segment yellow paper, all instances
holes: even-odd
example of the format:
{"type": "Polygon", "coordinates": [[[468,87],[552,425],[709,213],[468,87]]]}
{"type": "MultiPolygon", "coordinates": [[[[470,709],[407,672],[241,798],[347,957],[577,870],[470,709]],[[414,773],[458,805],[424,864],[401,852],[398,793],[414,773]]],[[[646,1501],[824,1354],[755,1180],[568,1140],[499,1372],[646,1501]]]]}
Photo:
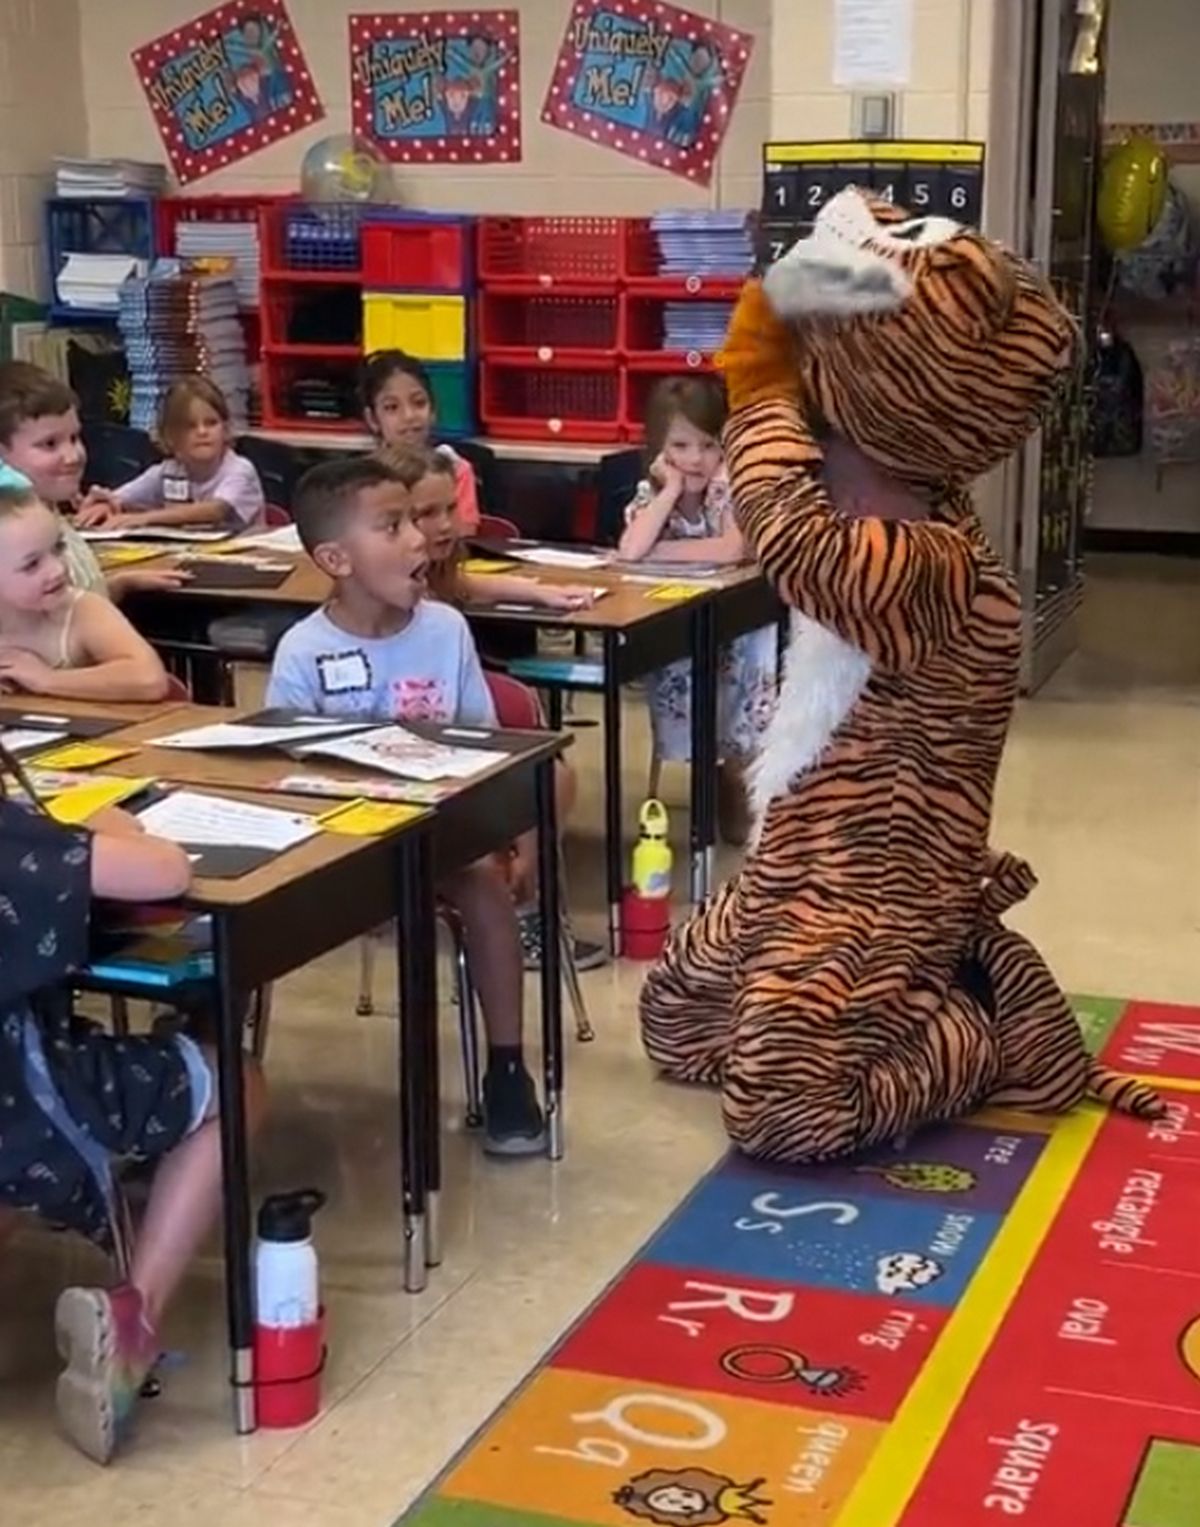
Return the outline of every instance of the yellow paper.
{"type": "Polygon", "coordinates": [[[48,803],[47,809],[54,819],[66,825],[78,825],[84,823],[97,812],[106,807],[114,805],[148,787],[153,781],[149,778],[110,778],[79,785],[56,796],[48,803]]]}
{"type": "Polygon", "coordinates": [[[318,825],[327,831],[354,836],[371,836],[382,835],[420,816],[424,808],[403,803],[359,798],[340,805],[316,818],[318,825]]]}
{"type": "Polygon", "coordinates": [[[69,770],[101,767],[119,759],[131,756],[137,750],[99,743],[70,742],[37,755],[35,761],[38,768],[69,770]]]}
{"type": "Polygon", "coordinates": [[[647,597],[651,599],[666,602],[676,602],[686,600],[697,596],[703,591],[702,586],[697,584],[680,584],[662,584],[648,591],[647,597]]]}
{"type": "Polygon", "coordinates": [[[475,557],[467,559],[461,563],[461,570],[468,574],[480,576],[500,573],[511,570],[515,565],[512,561],[475,557]]]}
{"type": "Polygon", "coordinates": [[[106,545],[97,550],[97,559],[102,569],[118,567],[161,557],[164,553],[162,547],[140,546],[106,545]]]}

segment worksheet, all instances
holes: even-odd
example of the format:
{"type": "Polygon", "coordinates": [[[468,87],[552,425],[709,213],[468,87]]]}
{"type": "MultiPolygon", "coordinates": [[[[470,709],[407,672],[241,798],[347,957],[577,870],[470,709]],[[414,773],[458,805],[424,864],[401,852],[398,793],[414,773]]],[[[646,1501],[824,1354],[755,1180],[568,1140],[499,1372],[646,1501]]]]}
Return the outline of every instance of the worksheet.
{"type": "Polygon", "coordinates": [[[150,740],[152,746],[190,750],[286,747],[312,739],[370,730],[378,724],[372,721],[357,724],[344,718],[297,717],[294,721],[264,724],[247,723],[215,723],[185,730],[150,740]]]}
{"type": "Polygon", "coordinates": [[[0,742],[10,753],[17,754],[43,749],[49,749],[54,743],[62,741],[68,737],[69,733],[37,729],[15,728],[0,728],[0,742]]]}
{"type": "Polygon", "coordinates": [[[588,551],[576,551],[554,547],[525,547],[510,543],[512,550],[506,544],[506,554],[521,561],[542,566],[574,570],[591,570],[606,566],[611,560],[610,554],[588,551]]]}
{"type": "Polygon", "coordinates": [[[395,725],[353,735],[311,742],[293,750],[300,756],[332,757],[360,766],[423,781],[472,778],[499,763],[507,756],[503,751],[478,748],[460,748],[425,739],[395,725]]]}
{"type": "Polygon", "coordinates": [[[148,832],[187,846],[228,846],[282,852],[314,836],[319,830],[311,816],[223,797],[178,789],[139,813],[139,820],[148,832]]]}
{"type": "Polygon", "coordinates": [[[83,529],[78,532],[86,541],[93,542],[124,540],[184,542],[213,542],[231,540],[229,529],[216,527],[154,526],[136,525],[124,526],[117,524],[97,528],[83,529]]]}
{"type": "Polygon", "coordinates": [[[295,525],[290,524],[267,531],[238,537],[237,545],[265,549],[277,552],[289,552],[300,553],[303,549],[298,530],[295,525]]]}

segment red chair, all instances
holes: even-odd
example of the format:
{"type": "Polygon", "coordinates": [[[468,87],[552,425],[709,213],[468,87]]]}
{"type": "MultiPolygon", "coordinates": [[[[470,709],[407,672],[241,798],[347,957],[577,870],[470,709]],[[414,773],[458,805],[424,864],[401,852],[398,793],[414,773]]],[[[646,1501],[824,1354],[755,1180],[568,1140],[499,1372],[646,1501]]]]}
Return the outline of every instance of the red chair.
{"type": "Polygon", "coordinates": [[[264,514],[264,521],[266,529],[273,529],[286,527],[292,523],[292,518],[288,511],[274,504],[267,503],[265,507],[264,514]]]}
{"type": "MultiPolygon", "coordinates": [[[[478,1007],[476,991],[471,977],[464,928],[455,910],[439,900],[438,914],[452,941],[466,1102],[466,1124],[477,1128],[483,1121],[481,1073],[478,1034],[478,1007]]],[[[539,731],[545,725],[535,692],[506,674],[488,671],[485,675],[500,728],[517,731],[539,731]]],[[[576,1021],[576,1036],[581,1043],[595,1038],[582,993],[575,957],[574,938],[562,886],[564,875],[560,849],[559,873],[561,913],[559,935],[563,970],[576,1021]]],[[[360,988],[355,1012],[366,1017],[374,1011],[373,986],[374,952],[373,935],[367,934],[360,942],[360,988]]]]}
{"type": "Polygon", "coordinates": [[[474,533],[475,537],[482,540],[497,541],[520,539],[520,528],[512,521],[504,517],[486,514],[481,514],[478,528],[474,533]]]}

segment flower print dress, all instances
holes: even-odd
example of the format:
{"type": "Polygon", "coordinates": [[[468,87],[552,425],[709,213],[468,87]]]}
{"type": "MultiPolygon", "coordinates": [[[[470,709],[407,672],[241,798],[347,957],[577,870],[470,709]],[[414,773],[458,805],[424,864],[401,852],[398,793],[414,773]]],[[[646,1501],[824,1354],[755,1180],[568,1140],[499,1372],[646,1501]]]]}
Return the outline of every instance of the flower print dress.
{"type": "MultiPolygon", "coordinates": [[[[778,678],[778,637],[774,625],[743,634],[720,650],[718,682],[718,752],[722,760],[747,761],[755,755],[775,704],[778,678]]],[[[653,673],[648,680],[648,697],[656,756],[669,761],[688,761],[691,753],[691,661],[683,659],[653,673]]],[[[702,517],[694,521],[674,512],[667,521],[662,539],[715,537],[723,532],[733,511],[728,478],[723,466],[710,482],[705,494],[702,517]]]]}

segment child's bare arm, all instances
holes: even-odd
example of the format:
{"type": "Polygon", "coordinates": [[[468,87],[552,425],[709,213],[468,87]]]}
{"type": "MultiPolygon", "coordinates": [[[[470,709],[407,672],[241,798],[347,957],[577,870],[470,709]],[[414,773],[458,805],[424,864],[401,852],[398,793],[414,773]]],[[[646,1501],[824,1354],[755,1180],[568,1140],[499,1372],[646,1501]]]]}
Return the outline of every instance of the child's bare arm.
{"type": "Polygon", "coordinates": [[[93,834],[91,870],[92,891],[96,896],[108,899],[134,901],[168,899],[182,895],[191,884],[191,867],[187,855],[180,846],[168,840],[147,834],[134,817],[115,808],[108,808],[90,818],[86,825],[93,834]]]}
{"type": "Polygon", "coordinates": [[[164,667],[154,651],[110,600],[86,591],[78,596],[70,631],[69,667],[53,668],[33,653],[19,649],[0,650],[0,678],[28,692],[59,698],[122,701],[152,701],[164,698],[169,687],[164,667]]]}
{"type": "Polygon", "coordinates": [[[722,517],[720,530],[717,535],[663,540],[652,549],[655,560],[689,563],[736,564],[745,559],[744,539],[731,514],[728,510],[722,517]]]}
{"type": "Polygon", "coordinates": [[[218,526],[225,524],[230,514],[230,506],[219,499],[183,504],[166,504],[145,509],[124,510],[109,521],[112,525],[131,528],[155,527],[218,526]]]}

